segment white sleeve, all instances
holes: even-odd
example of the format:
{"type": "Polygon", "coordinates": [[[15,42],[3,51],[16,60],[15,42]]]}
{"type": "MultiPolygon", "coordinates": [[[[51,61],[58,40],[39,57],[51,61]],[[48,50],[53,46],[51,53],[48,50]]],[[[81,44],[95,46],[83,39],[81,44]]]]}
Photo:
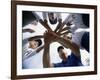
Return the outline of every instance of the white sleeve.
{"type": "Polygon", "coordinates": [[[43,18],[43,20],[47,20],[47,13],[46,12],[42,12],[43,18]]]}
{"type": "Polygon", "coordinates": [[[35,55],[36,53],[37,55],[36,50],[30,48],[29,47],[23,56],[23,59],[27,59],[35,55]]]}
{"type": "Polygon", "coordinates": [[[41,19],[40,14],[39,16],[36,12],[32,12],[36,17],[37,20],[40,20],[41,19]]]}
{"type": "Polygon", "coordinates": [[[81,46],[81,40],[83,35],[85,31],[84,31],[78,30],[80,31],[76,31],[76,32],[72,34],[72,42],[76,43],[78,46],[81,46]]]}
{"type": "Polygon", "coordinates": [[[61,13],[59,12],[58,14],[57,12],[57,16],[58,20],[62,19],[61,13]]]}
{"type": "Polygon", "coordinates": [[[69,14],[69,16],[67,16],[63,22],[67,24],[68,22],[73,20],[72,15],[73,14],[69,14]]]}

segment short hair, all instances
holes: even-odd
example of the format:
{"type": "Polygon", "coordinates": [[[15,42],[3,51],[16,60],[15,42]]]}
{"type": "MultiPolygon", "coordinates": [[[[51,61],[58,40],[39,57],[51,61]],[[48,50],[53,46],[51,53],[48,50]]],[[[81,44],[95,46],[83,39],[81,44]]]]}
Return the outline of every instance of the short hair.
{"type": "Polygon", "coordinates": [[[90,26],[89,23],[89,16],[90,18],[89,14],[82,14],[82,19],[84,24],[88,27],[90,26]]]}
{"type": "Polygon", "coordinates": [[[42,45],[42,40],[40,39],[36,39],[38,40],[34,40],[38,42],[38,46],[42,45]]]}
{"type": "Polygon", "coordinates": [[[64,47],[63,46],[59,46],[57,49],[58,53],[60,50],[60,49],[64,49],[64,47]]]}
{"type": "Polygon", "coordinates": [[[34,37],[32,37],[27,40],[30,41],[34,40],[34,41],[38,42],[38,46],[42,45],[42,40],[41,39],[37,39],[35,40],[34,37]]]}
{"type": "MultiPolygon", "coordinates": [[[[49,21],[52,25],[57,23],[57,18],[56,18],[53,20],[52,21],[49,17],[49,21]]],[[[50,15],[54,14],[55,13],[51,12],[49,13],[47,14],[50,15]]]]}

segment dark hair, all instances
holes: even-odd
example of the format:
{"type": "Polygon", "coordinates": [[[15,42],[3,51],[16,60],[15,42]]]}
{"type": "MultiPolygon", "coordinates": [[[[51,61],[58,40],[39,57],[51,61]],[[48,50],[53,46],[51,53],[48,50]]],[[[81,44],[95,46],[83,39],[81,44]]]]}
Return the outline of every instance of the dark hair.
{"type": "MultiPolygon", "coordinates": [[[[49,21],[52,25],[57,23],[57,18],[56,18],[53,20],[49,18],[49,21]]],[[[55,13],[50,12],[52,13],[48,13],[48,15],[53,15],[55,13]]]]}
{"type": "Polygon", "coordinates": [[[34,40],[38,42],[38,46],[42,45],[42,40],[40,39],[36,39],[38,40],[34,40]]]}
{"type": "Polygon", "coordinates": [[[31,12],[33,11],[22,11],[22,27],[23,27],[28,24],[35,20],[36,20],[36,16],[31,12]]]}
{"type": "Polygon", "coordinates": [[[84,24],[88,27],[90,26],[89,23],[89,14],[82,14],[82,19],[84,24]]]}
{"type": "Polygon", "coordinates": [[[37,42],[38,42],[38,46],[40,46],[42,44],[42,40],[40,39],[35,40],[34,37],[32,37],[28,39],[28,41],[32,41],[33,40],[37,42]]]}
{"type": "Polygon", "coordinates": [[[60,49],[64,49],[64,47],[63,46],[59,46],[57,49],[58,53],[60,50],[60,49]]]}

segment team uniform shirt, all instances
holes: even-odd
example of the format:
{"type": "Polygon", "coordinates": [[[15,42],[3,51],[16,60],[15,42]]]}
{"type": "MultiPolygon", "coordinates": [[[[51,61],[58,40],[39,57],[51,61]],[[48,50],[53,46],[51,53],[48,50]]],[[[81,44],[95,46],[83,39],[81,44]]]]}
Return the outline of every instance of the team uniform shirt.
{"type": "Polygon", "coordinates": [[[22,68],[25,69],[30,69],[34,67],[33,60],[34,62],[34,55],[38,54],[37,53],[36,51],[32,49],[28,49],[24,55],[22,61],[22,68]]]}
{"type": "Polygon", "coordinates": [[[23,55],[22,53],[23,60],[24,60],[36,54],[36,50],[38,49],[35,49],[29,48],[29,43],[27,42],[23,47],[23,55]]]}
{"type": "Polygon", "coordinates": [[[80,48],[81,49],[86,49],[89,53],[89,29],[77,29],[72,35],[72,42],[76,43],[80,48]]]}
{"type": "MultiPolygon", "coordinates": [[[[46,29],[39,23],[37,25],[32,24],[31,23],[23,27],[23,29],[31,29],[31,30],[34,30],[34,32],[33,33],[30,33],[30,32],[25,32],[22,34],[23,36],[22,38],[23,38],[23,41],[22,41],[22,48],[23,48],[23,51],[22,51],[22,67],[23,69],[32,69],[33,68],[36,67],[34,64],[36,63],[33,61],[36,60],[36,56],[35,55],[38,53],[36,52],[38,48],[40,48],[41,46],[35,49],[29,48],[29,43],[28,40],[30,37],[34,37],[39,35],[43,35],[43,33],[45,32],[46,29]]],[[[38,12],[39,14],[41,14],[41,12],[38,12]]],[[[40,18],[39,16],[36,16],[37,17],[40,18]]],[[[35,15],[36,13],[34,13],[35,15]]],[[[37,60],[36,62],[38,62],[37,60]]],[[[38,66],[37,67],[38,67],[38,66]]]]}
{"type": "MultiPolygon", "coordinates": [[[[34,68],[34,64],[32,64],[35,58],[34,56],[38,53],[35,51],[39,48],[41,47],[39,47],[35,49],[29,48],[29,45],[28,38],[36,36],[36,34],[39,35],[41,34],[37,32],[39,31],[35,32],[37,33],[33,33],[25,32],[23,33],[22,46],[22,68],[25,69],[29,69],[34,68]]],[[[22,28],[25,29],[30,29],[28,28],[34,29],[34,26],[30,24],[22,28]]]]}
{"type": "Polygon", "coordinates": [[[22,69],[31,69],[36,68],[40,67],[38,68],[42,67],[42,62],[40,62],[41,58],[41,53],[37,54],[37,52],[36,52],[38,48],[42,47],[41,46],[35,49],[29,48],[29,43],[27,41],[23,41],[23,42],[27,42],[24,46],[23,44],[23,49],[22,54],[23,52],[22,57],[22,69]],[[38,62],[38,66],[37,64],[38,62]]]}
{"type": "Polygon", "coordinates": [[[81,61],[80,57],[75,56],[72,52],[71,55],[68,56],[66,60],[67,61],[61,61],[63,62],[53,64],[55,68],[56,67],[69,67],[80,66],[84,65],[81,63],[81,61]]]}
{"type": "Polygon", "coordinates": [[[23,50],[23,59],[25,57],[26,58],[25,54],[26,55],[28,56],[30,52],[32,55],[33,53],[36,54],[36,51],[39,47],[37,49],[33,49],[29,48],[29,44],[28,40],[29,38],[34,37],[39,35],[43,35],[43,33],[44,33],[46,29],[42,26],[41,26],[39,22],[38,25],[29,24],[23,27],[23,29],[30,29],[36,31],[32,33],[28,32],[25,32],[21,35],[23,35],[22,39],[23,38],[22,44],[23,50]]]}
{"type": "MultiPolygon", "coordinates": [[[[23,35],[22,38],[22,50],[23,48],[22,55],[23,59],[27,59],[25,58],[27,57],[31,54],[33,53],[31,52],[35,52],[35,49],[33,49],[29,48],[29,44],[28,40],[31,36],[32,37],[36,35],[33,33],[25,32],[21,35],[23,35]]],[[[30,26],[31,24],[26,25],[28,26],[23,27],[23,29],[27,29],[32,27],[30,26]]]]}
{"type": "MultiPolygon", "coordinates": [[[[43,20],[47,20],[48,22],[48,24],[53,31],[55,30],[58,24],[58,22],[61,18],[62,20],[62,22],[66,23],[69,13],[66,13],[54,12],[56,14],[57,18],[57,23],[53,24],[51,24],[49,20],[48,13],[51,13],[49,12],[33,12],[33,13],[37,18],[38,20],[42,19],[43,20]]],[[[65,27],[65,26],[64,25],[64,27],[65,27]]]]}
{"type": "Polygon", "coordinates": [[[67,16],[66,17],[64,21],[65,24],[69,23],[71,25],[66,25],[69,26],[71,29],[72,34],[76,29],[81,28],[86,28],[88,26],[84,25],[82,18],[82,15],[81,14],[71,13],[67,16]]]}
{"type": "Polygon", "coordinates": [[[29,43],[27,39],[24,39],[23,42],[22,49],[23,47],[22,52],[22,68],[24,69],[28,69],[33,67],[32,63],[34,60],[33,56],[37,54],[36,50],[38,49],[35,49],[29,48],[29,43]]]}
{"type": "Polygon", "coordinates": [[[29,42],[28,44],[27,39],[23,40],[24,45],[23,43],[22,56],[22,69],[31,69],[36,68],[40,67],[38,68],[42,67],[42,62],[40,62],[41,58],[41,54],[42,56],[41,51],[38,55],[37,53],[37,49],[39,49],[41,46],[37,48],[35,49],[29,48],[29,42]],[[38,62],[38,66],[37,64],[38,62]]]}

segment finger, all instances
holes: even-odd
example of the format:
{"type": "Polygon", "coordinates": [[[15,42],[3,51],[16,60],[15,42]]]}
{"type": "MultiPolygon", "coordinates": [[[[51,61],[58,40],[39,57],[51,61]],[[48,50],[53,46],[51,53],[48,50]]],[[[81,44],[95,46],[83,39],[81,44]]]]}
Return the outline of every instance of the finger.
{"type": "Polygon", "coordinates": [[[43,25],[43,28],[44,26],[47,30],[51,30],[52,32],[52,30],[49,25],[48,25],[46,21],[44,22],[42,19],[38,21],[43,25]]]}
{"type": "Polygon", "coordinates": [[[72,32],[69,30],[65,32],[60,34],[61,35],[65,35],[66,33],[66,36],[69,32],[70,33],[72,32]]]}
{"type": "Polygon", "coordinates": [[[63,28],[65,24],[66,23],[61,23],[60,27],[58,31],[59,34],[63,28]]]}
{"type": "Polygon", "coordinates": [[[60,19],[58,24],[55,30],[53,31],[56,32],[60,29],[60,28],[62,21],[61,19],[60,19]]]}
{"type": "Polygon", "coordinates": [[[65,31],[70,29],[70,27],[66,27],[62,29],[61,32],[65,31]]]}

